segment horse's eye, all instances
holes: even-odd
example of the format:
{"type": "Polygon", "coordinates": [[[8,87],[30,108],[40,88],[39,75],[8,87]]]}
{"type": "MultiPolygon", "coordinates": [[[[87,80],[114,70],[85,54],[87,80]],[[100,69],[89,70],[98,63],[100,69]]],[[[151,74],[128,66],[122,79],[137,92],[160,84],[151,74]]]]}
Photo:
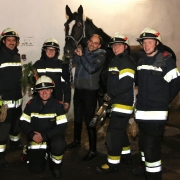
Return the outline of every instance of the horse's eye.
{"type": "Polygon", "coordinates": [[[78,27],[82,27],[82,23],[81,22],[77,22],[78,27]]]}

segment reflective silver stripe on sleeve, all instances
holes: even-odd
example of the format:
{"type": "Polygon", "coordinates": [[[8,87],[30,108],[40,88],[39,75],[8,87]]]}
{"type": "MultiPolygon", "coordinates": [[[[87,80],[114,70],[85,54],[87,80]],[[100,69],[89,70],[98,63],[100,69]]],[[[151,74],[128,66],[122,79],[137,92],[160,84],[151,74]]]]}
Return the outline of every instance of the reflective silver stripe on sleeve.
{"type": "Polygon", "coordinates": [[[67,118],[66,115],[61,115],[56,117],[56,121],[57,125],[59,124],[66,123],[67,122],[67,118]]]}
{"type": "Polygon", "coordinates": [[[173,69],[167,73],[164,77],[164,80],[168,82],[168,83],[171,82],[171,81],[179,76],[180,76],[180,74],[177,68],[175,68],[173,69]]]}
{"type": "Polygon", "coordinates": [[[31,117],[28,115],[24,113],[23,113],[20,118],[20,120],[23,120],[29,122],[27,123],[31,123],[31,117]]]}
{"type": "Polygon", "coordinates": [[[0,67],[1,68],[7,67],[11,67],[14,66],[12,67],[18,66],[22,66],[21,62],[9,62],[7,63],[2,63],[0,67]]]}

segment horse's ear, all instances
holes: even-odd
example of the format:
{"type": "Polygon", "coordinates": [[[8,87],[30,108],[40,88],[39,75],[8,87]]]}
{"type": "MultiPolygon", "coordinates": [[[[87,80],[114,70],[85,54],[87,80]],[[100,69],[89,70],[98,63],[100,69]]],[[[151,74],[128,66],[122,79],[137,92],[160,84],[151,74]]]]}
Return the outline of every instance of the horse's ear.
{"type": "Polygon", "coordinates": [[[83,9],[82,5],[80,5],[77,12],[78,12],[79,15],[83,15],[83,9]]]}
{"type": "Polygon", "coordinates": [[[73,14],[72,13],[68,5],[66,5],[66,13],[69,17],[73,14]]]}

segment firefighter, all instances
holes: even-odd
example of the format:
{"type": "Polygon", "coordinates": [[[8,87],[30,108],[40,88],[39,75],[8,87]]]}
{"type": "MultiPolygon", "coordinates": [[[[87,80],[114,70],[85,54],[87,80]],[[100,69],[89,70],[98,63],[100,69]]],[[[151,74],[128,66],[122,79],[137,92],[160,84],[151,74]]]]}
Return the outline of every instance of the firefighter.
{"type": "Polygon", "coordinates": [[[43,44],[42,49],[41,56],[40,60],[36,61],[33,66],[37,71],[39,77],[43,75],[45,75],[49,77],[55,82],[56,86],[52,94],[54,98],[59,99],[57,100],[62,101],[66,112],[67,111],[68,111],[70,104],[71,94],[71,90],[69,80],[69,75],[68,64],[63,64],[63,61],[58,59],[59,54],[60,50],[59,44],[56,39],[52,38],[47,38],[43,44]]]}
{"type": "MultiPolygon", "coordinates": [[[[68,64],[64,64],[62,61],[58,59],[60,48],[59,44],[57,40],[53,38],[47,38],[43,44],[41,54],[41,58],[33,64],[33,66],[37,71],[37,76],[40,77],[43,75],[45,75],[49,77],[55,82],[56,86],[52,92],[52,96],[56,99],[62,102],[65,110],[67,112],[70,106],[71,94],[71,89],[69,81],[69,73],[68,64]]],[[[20,162],[22,163],[26,161],[26,145],[25,145],[22,152],[20,156],[20,162]]]]}
{"type": "Polygon", "coordinates": [[[108,151],[107,162],[101,166],[96,168],[96,172],[100,174],[110,173],[111,172],[118,171],[119,165],[123,158],[124,161],[131,163],[131,154],[129,141],[126,130],[127,125],[130,117],[133,112],[134,96],[134,86],[136,66],[135,62],[132,59],[129,54],[130,53],[129,42],[128,38],[124,35],[118,32],[111,39],[109,45],[112,49],[115,55],[111,62],[109,66],[108,74],[107,87],[107,92],[104,96],[105,101],[111,101],[112,105],[111,114],[106,136],[107,147],[108,151]]]}
{"type": "Polygon", "coordinates": [[[22,130],[26,135],[29,143],[27,153],[29,168],[31,172],[39,173],[44,171],[45,165],[45,157],[47,152],[49,155],[49,165],[54,177],[57,178],[61,177],[61,172],[60,170],[62,162],[62,158],[65,150],[66,144],[64,138],[64,132],[67,126],[67,120],[63,106],[62,102],[55,99],[51,95],[55,86],[55,85],[51,78],[45,76],[41,76],[37,81],[34,89],[38,92],[38,96],[32,99],[28,102],[22,115],[20,119],[21,121],[20,125],[22,130]],[[41,149],[46,149],[46,153],[41,149]]]}
{"type": "Polygon", "coordinates": [[[162,180],[162,172],[161,149],[161,142],[168,114],[168,107],[173,99],[177,94],[179,90],[179,78],[180,74],[176,66],[176,63],[171,54],[163,50],[162,45],[161,34],[156,30],[152,28],[146,27],[142,32],[137,40],[143,47],[144,51],[141,54],[141,59],[139,60],[137,69],[138,73],[138,95],[137,104],[135,112],[135,119],[138,123],[139,131],[140,131],[139,138],[139,143],[141,154],[142,164],[143,166],[133,170],[133,174],[140,175],[145,173],[146,179],[162,180]]]}
{"type": "Polygon", "coordinates": [[[17,47],[19,43],[19,36],[17,32],[11,28],[7,28],[1,33],[0,40],[1,45],[0,46],[0,82],[0,89],[1,103],[8,106],[7,114],[6,119],[2,122],[0,122],[0,167],[4,168],[8,168],[9,167],[9,163],[8,162],[5,158],[5,152],[7,141],[9,135],[10,141],[10,147],[14,149],[21,148],[22,146],[20,140],[20,134],[19,119],[22,113],[21,107],[22,103],[22,97],[20,80],[22,76],[22,67],[20,58],[17,47]]]}

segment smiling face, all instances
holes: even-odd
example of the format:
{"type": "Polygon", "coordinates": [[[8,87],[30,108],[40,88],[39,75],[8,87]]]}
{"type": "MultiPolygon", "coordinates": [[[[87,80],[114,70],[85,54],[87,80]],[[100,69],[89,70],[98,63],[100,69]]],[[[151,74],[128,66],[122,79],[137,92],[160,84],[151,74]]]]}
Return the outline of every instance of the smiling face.
{"type": "Polygon", "coordinates": [[[43,89],[38,91],[39,95],[43,101],[47,101],[51,96],[51,94],[53,90],[51,89],[43,89]]]}
{"type": "Polygon", "coordinates": [[[155,49],[156,51],[156,46],[160,43],[154,39],[144,39],[142,44],[144,49],[144,50],[148,56],[154,56],[155,53],[156,55],[155,49]]]}
{"type": "Polygon", "coordinates": [[[96,35],[94,35],[88,40],[87,45],[88,43],[87,47],[88,45],[88,50],[91,51],[93,51],[99,49],[101,46],[100,42],[100,38],[96,35]]]}
{"type": "Polygon", "coordinates": [[[6,37],[3,41],[3,42],[7,48],[11,49],[9,50],[14,50],[14,49],[17,45],[16,37],[10,36],[8,37],[6,37]]]}
{"type": "Polygon", "coordinates": [[[116,55],[123,53],[127,47],[128,46],[122,43],[115,43],[111,46],[114,53],[116,55]]]}

